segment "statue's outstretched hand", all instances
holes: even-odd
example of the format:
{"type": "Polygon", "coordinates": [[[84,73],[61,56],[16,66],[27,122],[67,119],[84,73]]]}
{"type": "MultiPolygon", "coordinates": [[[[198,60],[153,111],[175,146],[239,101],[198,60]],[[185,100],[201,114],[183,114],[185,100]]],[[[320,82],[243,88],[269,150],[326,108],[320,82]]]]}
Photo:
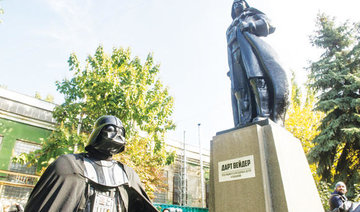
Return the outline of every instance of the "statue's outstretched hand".
{"type": "Polygon", "coordinates": [[[251,33],[252,33],[252,32],[255,27],[254,28],[254,23],[252,22],[241,22],[240,27],[241,31],[247,31],[251,33]]]}

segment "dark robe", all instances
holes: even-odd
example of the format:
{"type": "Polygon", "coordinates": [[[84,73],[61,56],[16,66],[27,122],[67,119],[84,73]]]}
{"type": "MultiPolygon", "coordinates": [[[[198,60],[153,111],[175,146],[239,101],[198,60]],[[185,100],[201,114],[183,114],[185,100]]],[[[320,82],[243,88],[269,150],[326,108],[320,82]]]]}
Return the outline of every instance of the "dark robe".
{"type": "MultiPolygon", "coordinates": [[[[86,154],[70,154],[66,155],[62,155],[48,167],[34,188],[25,207],[25,212],[54,212],[59,211],[64,212],[83,211],[86,206],[86,192],[88,184],[88,180],[84,174],[85,167],[83,161],[86,154]]],[[[126,212],[157,212],[157,211],[149,199],[142,186],[139,178],[133,169],[119,162],[119,165],[124,168],[124,170],[128,178],[129,182],[118,187],[120,192],[120,195],[126,209],[126,212]]]]}

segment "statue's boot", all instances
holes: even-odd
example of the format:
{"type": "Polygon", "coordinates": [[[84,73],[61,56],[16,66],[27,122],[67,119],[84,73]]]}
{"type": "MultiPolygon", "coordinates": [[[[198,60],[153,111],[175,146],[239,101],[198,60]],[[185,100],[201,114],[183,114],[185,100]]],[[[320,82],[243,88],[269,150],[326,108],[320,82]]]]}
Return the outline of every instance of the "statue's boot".
{"type": "Polygon", "coordinates": [[[256,105],[256,116],[252,121],[254,122],[266,119],[266,118],[270,118],[269,99],[269,94],[268,87],[265,81],[265,79],[261,78],[254,78],[249,80],[254,94],[256,105]]]}
{"type": "Polygon", "coordinates": [[[239,115],[239,119],[240,121],[239,126],[243,125],[247,123],[250,123],[252,118],[252,110],[250,102],[250,99],[249,90],[244,89],[240,89],[240,91],[237,91],[234,93],[236,98],[238,107],[239,115]]]}

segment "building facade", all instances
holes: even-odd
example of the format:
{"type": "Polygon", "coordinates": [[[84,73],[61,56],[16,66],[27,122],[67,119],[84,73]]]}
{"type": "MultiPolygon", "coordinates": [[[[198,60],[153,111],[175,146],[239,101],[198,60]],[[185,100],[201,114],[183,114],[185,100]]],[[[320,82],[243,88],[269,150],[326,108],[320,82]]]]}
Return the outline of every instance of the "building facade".
{"type": "Polygon", "coordinates": [[[179,205],[195,207],[203,207],[203,200],[207,205],[209,187],[208,189],[210,158],[210,154],[209,150],[202,149],[202,157],[200,157],[200,151],[199,146],[195,146],[187,144],[184,147],[184,142],[176,141],[177,140],[167,139],[166,142],[168,150],[176,152],[176,158],[175,162],[164,169],[165,181],[166,186],[164,191],[156,193],[156,197],[154,202],[158,203],[179,205]],[[202,167],[204,179],[202,187],[201,175],[200,158],[202,161],[203,167],[202,167]]]}
{"type": "Polygon", "coordinates": [[[38,177],[35,175],[36,167],[31,167],[17,163],[12,162],[12,158],[23,153],[27,153],[41,148],[41,142],[49,136],[54,127],[55,121],[52,116],[52,112],[55,106],[54,104],[47,102],[28,96],[17,93],[6,89],[0,88],[0,200],[3,205],[8,205],[15,202],[20,203],[24,203],[32,189],[38,177]]]}

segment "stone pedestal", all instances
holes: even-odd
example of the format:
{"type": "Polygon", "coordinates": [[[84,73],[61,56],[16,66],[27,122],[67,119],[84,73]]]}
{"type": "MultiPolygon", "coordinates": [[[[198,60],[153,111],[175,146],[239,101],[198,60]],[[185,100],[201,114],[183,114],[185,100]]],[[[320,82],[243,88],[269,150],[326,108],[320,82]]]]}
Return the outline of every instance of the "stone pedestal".
{"type": "Polygon", "coordinates": [[[305,155],[299,141],[283,128],[270,121],[266,120],[250,126],[239,129],[235,129],[218,133],[211,142],[210,181],[210,212],[305,212],[315,212],[324,211],[305,155]]]}

